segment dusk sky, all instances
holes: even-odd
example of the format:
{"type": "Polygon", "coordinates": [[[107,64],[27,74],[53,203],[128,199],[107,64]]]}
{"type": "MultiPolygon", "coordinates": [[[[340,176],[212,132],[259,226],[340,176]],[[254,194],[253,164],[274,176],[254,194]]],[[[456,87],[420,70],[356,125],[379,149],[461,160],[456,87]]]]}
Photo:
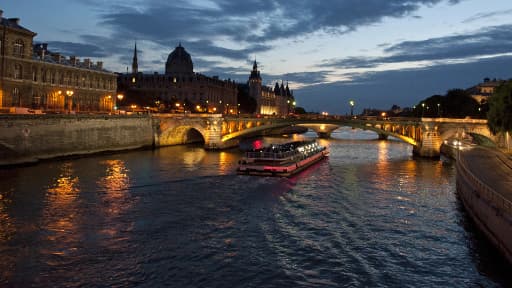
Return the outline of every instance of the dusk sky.
{"type": "Polygon", "coordinates": [[[191,55],[195,72],[232,79],[240,83],[246,83],[255,58],[265,84],[273,87],[276,81],[286,81],[293,90],[297,104],[308,111],[346,114],[350,110],[348,102],[352,99],[356,102],[355,112],[359,113],[364,108],[388,109],[394,104],[404,107],[415,105],[421,100],[435,94],[444,94],[450,88],[467,88],[481,82],[485,77],[507,79],[512,78],[512,0],[303,0],[299,1],[283,0],[109,0],[51,0],[45,1],[17,0],[3,2],[4,18],[20,18],[20,25],[37,33],[35,41],[49,43],[49,50],[103,62],[107,69],[116,72],[125,72],[131,65],[135,40],[138,48],[139,70],[145,73],[163,72],[168,55],[180,42],[191,55]]]}

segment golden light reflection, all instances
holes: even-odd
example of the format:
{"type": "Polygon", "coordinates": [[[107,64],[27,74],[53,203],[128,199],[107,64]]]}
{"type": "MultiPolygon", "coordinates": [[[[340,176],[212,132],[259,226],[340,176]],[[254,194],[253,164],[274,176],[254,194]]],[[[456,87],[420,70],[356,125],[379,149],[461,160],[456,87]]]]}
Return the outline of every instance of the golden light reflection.
{"type": "Polygon", "coordinates": [[[80,191],[79,186],[79,178],[73,175],[73,169],[71,163],[65,163],[61,168],[61,173],[58,178],[54,180],[54,182],[51,187],[47,189],[49,202],[58,205],[66,205],[72,202],[77,196],[80,191]]]}
{"type": "MultiPolygon", "coordinates": [[[[125,162],[121,160],[116,159],[114,160],[106,160],[100,163],[105,166],[105,175],[98,180],[99,190],[104,192],[100,194],[102,201],[101,212],[107,222],[112,222],[107,219],[119,216],[129,210],[133,206],[134,201],[129,191],[130,183],[129,170],[126,166],[125,162]]],[[[133,224],[131,223],[119,223],[115,222],[105,227],[98,232],[109,238],[117,238],[116,235],[119,235],[120,231],[126,231],[131,229],[133,224]]]]}
{"type": "Polygon", "coordinates": [[[378,162],[386,162],[388,159],[389,147],[389,143],[386,141],[379,141],[378,150],[378,162]]]}
{"type": "Polygon", "coordinates": [[[78,240],[81,236],[77,233],[78,224],[79,220],[77,219],[78,215],[76,210],[77,200],[80,193],[79,178],[75,174],[72,162],[62,163],[59,176],[53,179],[47,190],[46,197],[46,206],[44,210],[44,221],[42,225],[42,230],[47,230],[46,239],[55,243],[52,247],[41,251],[42,254],[60,255],[65,253],[69,253],[76,248],[78,240]]]}
{"type": "Polygon", "coordinates": [[[104,188],[110,193],[117,194],[118,191],[125,190],[129,187],[129,179],[125,165],[123,161],[119,160],[107,160],[102,163],[106,165],[105,176],[99,180],[100,186],[104,188]]]}
{"type": "Polygon", "coordinates": [[[129,208],[131,205],[129,201],[123,201],[130,196],[127,190],[128,190],[130,181],[127,169],[124,162],[120,160],[106,160],[100,164],[106,165],[105,170],[105,175],[98,181],[98,185],[106,192],[102,194],[106,209],[104,212],[106,215],[113,216],[117,215],[129,208]]]}
{"type": "Polygon", "coordinates": [[[198,169],[199,167],[199,163],[203,160],[206,155],[206,151],[203,149],[195,149],[192,151],[188,151],[183,153],[183,159],[184,167],[186,170],[193,171],[198,169]]]}
{"type": "Polygon", "coordinates": [[[223,174],[227,174],[232,172],[233,168],[233,163],[237,163],[238,159],[234,154],[232,154],[225,152],[220,152],[219,155],[219,172],[223,174]]]}

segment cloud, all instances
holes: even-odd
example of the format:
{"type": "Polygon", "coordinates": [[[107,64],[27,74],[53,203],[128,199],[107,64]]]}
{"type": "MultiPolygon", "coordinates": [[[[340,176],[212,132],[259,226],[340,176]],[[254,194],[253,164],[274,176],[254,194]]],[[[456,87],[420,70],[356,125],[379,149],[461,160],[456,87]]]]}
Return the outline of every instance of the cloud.
{"type": "MultiPolygon", "coordinates": [[[[356,0],[327,0],[319,1],[313,0],[299,1],[277,0],[249,0],[245,1],[231,0],[205,1],[173,1],[152,0],[142,1],[114,2],[110,8],[102,10],[100,25],[106,25],[112,29],[112,38],[128,40],[143,39],[165,46],[173,45],[180,41],[190,43],[202,41],[207,44],[200,52],[236,60],[249,57],[251,53],[264,51],[269,48],[265,43],[280,39],[292,39],[319,31],[326,31],[330,33],[344,33],[355,30],[359,27],[379,22],[386,17],[401,17],[410,16],[422,6],[431,6],[442,2],[454,4],[460,1],[434,0],[398,0],[392,1],[370,0],[363,2],[356,0]],[[219,44],[220,40],[238,43],[242,49],[228,49],[219,44]]],[[[94,0],[81,0],[90,5],[94,4],[94,0]]]]}
{"type": "Polygon", "coordinates": [[[389,46],[383,50],[388,56],[368,58],[369,57],[353,57],[342,59],[335,59],[327,60],[318,66],[322,67],[356,68],[374,68],[381,64],[421,61],[439,61],[453,59],[467,59],[467,61],[475,61],[471,58],[482,56],[489,56],[512,53],[512,25],[501,25],[499,26],[488,27],[473,33],[453,35],[444,37],[433,38],[420,41],[406,41],[393,45],[389,46]]]}
{"type": "Polygon", "coordinates": [[[48,41],[48,50],[60,53],[64,55],[77,55],[81,57],[104,57],[108,56],[107,52],[101,47],[91,44],[86,44],[70,42],[56,41],[48,41]]]}
{"type": "Polygon", "coordinates": [[[485,20],[487,20],[492,17],[506,15],[512,14],[512,9],[507,9],[509,10],[497,11],[490,12],[484,13],[479,13],[471,17],[466,19],[467,20],[462,21],[462,23],[469,23],[484,19],[485,20]]]}
{"type": "Polygon", "coordinates": [[[503,79],[510,79],[510,67],[512,67],[512,56],[503,56],[475,61],[470,63],[462,63],[446,65],[439,65],[434,67],[365,73],[351,75],[353,80],[349,81],[331,83],[308,86],[295,90],[295,96],[300,106],[306,107],[306,110],[320,112],[329,107],[327,112],[334,114],[345,114],[350,112],[348,102],[352,98],[356,101],[356,109],[358,113],[367,108],[389,109],[392,105],[396,104],[402,107],[409,107],[430,96],[436,94],[444,95],[448,89],[459,88],[465,89],[482,82],[485,77],[503,79]]]}

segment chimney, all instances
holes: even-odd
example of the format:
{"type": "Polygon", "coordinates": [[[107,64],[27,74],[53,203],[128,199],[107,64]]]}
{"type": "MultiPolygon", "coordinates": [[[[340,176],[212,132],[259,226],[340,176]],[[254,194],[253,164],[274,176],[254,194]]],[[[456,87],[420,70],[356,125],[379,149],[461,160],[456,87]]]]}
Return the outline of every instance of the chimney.
{"type": "Polygon", "coordinates": [[[97,61],[97,68],[100,70],[104,69],[103,68],[103,62],[101,61],[97,61]]]}
{"type": "Polygon", "coordinates": [[[84,59],[84,63],[83,61],[85,67],[88,68],[92,67],[91,66],[91,62],[89,58],[84,59]]]}
{"type": "Polygon", "coordinates": [[[0,10],[0,18],[4,17],[3,16],[3,10],[0,10]]]}
{"type": "Polygon", "coordinates": [[[21,18],[9,18],[8,20],[11,22],[16,23],[14,24],[19,25],[20,19],[21,18]]]}
{"type": "Polygon", "coordinates": [[[70,56],[70,63],[72,66],[76,66],[77,62],[77,60],[76,56],[70,56]]]}

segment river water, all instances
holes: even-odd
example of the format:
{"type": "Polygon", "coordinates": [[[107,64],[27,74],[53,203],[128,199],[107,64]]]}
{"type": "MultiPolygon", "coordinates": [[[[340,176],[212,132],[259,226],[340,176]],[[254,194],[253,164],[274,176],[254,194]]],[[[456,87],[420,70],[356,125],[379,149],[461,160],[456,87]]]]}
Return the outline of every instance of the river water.
{"type": "MultiPolygon", "coordinates": [[[[413,159],[411,146],[398,141],[378,141],[375,134],[351,129],[341,129],[333,132],[333,139],[320,141],[330,147],[330,157],[292,178],[259,177],[235,175],[236,164],[241,155],[239,149],[217,152],[205,151],[199,146],[175,146],[152,151],[137,151],[73,159],[46,161],[33,166],[0,169],[0,287],[512,287],[511,268],[477,230],[464,211],[455,192],[455,165],[435,160],[413,159]]],[[[280,140],[266,138],[257,140],[258,144],[280,140]]],[[[299,137],[315,136],[308,133],[299,137]]]]}

